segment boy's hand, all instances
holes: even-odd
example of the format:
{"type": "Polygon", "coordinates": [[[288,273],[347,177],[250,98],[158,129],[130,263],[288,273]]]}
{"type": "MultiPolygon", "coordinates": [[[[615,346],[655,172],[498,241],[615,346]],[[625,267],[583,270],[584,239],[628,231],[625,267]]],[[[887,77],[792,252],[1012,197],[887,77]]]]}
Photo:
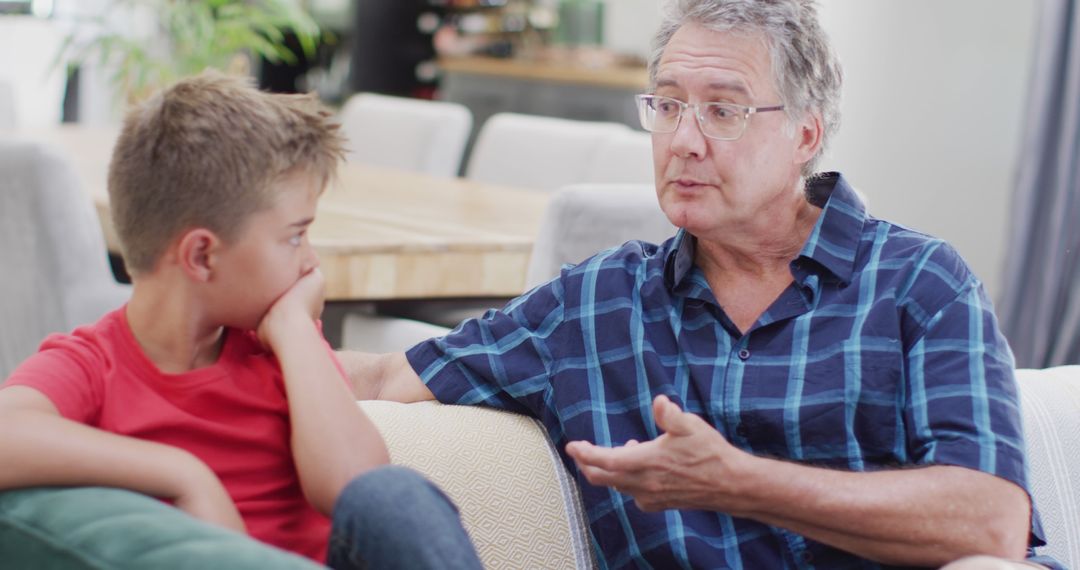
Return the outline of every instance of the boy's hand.
{"type": "Polygon", "coordinates": [[[316,268],[302,277],[288,290],[276,300],[258,325],[257,334],[260,340],[265,346],[274,351],[278,344],[295,332],[297,326],[301,326],[304,321],[311,323],[320,317],[324,303],[325,279],[320,270],[316,268]]]}
{"type": "Polygon", "coordinates": [[[167,497],[172,499],[175,507],[200,520],[242,533],[246,533],[246,527],[232,499],[216,474],[201,459],[186,451],[175,447],[174,453],[177,458],[173,472],[175,477],[165,493],[167,497]]]}
{"type": "Polygon", "coordinates": [[[215,476],[212,483],[205,484],[202,489],[194,488],[175,498],[174,505],[186,513],[200,520],[242,533],[246,533],[246,527],[235,505],[219,480],[215,476]]]}

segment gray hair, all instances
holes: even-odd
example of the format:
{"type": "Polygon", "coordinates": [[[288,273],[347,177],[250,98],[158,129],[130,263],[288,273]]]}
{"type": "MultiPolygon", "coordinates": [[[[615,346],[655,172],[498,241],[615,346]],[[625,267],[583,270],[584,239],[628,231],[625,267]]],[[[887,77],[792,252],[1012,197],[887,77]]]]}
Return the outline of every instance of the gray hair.
{"type": "Polygon", "coordinates": [[[760,33],[764,36],[771,55],[773,80],[790,121],[795,121],[811,110],[820,111],[823,122],[822,144],[817,153],[803,168],[803,175],[813,174],[828,144],[839,126],[842,71],[826,34],[819,24],[815,0],[666,0],[662,24],[655,36],[649,70],[651,84],[655,88],[659,63],[670,40],[680,27],[688,23],[696,23],[714,31],[727,32],[760,33]]]}

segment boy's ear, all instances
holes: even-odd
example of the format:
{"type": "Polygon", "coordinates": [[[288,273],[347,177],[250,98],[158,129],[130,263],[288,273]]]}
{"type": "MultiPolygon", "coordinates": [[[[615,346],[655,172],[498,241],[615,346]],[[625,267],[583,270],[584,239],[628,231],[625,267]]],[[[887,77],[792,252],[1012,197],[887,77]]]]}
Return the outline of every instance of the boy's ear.
{"type": "Polygon", "coordinates": [[[181,235],[177,243],[176,251],[179,264],[183,272],[194,280],[204,282],[209,281],[216,267],[217,257],[222,245],[220,238],[211,230],[204,228],[195,228],[186,231],[181,235]]]}

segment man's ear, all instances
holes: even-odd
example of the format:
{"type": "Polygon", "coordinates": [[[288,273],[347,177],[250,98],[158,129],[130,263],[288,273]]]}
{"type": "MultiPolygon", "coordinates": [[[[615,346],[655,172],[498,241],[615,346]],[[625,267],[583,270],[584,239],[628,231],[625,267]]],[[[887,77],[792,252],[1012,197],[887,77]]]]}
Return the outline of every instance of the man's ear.
{"type": "Polygon", "coordinates": [[[795,162],[801,165],[806,163],[813,159],[820,149],[823,142],[824,128],[822,119],[819,112],[807,112],[802,119],[796,125],[795,140],[796,144],[795,155],[795,162]]]}
{"type": "Polygon", "coordinates": [[[214,272],[223,243],[215,233],[205,228],[194,228],[185,231],[178,239],[176,247],[176,253],[180,267],[185,274],[196,281],[205,282],[210,280],[214,272]]]}

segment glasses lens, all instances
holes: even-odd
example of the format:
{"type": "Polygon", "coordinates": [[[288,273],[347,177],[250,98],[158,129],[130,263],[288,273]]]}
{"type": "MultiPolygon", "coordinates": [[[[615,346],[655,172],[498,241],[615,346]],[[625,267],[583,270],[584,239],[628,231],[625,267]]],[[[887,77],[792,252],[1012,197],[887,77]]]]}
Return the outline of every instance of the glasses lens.
{"type": "Polygon", "coordinates": [[[682,108],[679,101],[667,97],[649,96],[641,96],[638,100],[640,118],[643,128],[648,131],[665,133],[675,131],[678,126],[682,108]]]}
{"type": "Polygon", "coordinates": [[[745,113],[740,107],[722,103],[709,103],[701,105],[702,123],[703,133],[707,136],[718,139],[731,140],[739,138],[745,126],[745,113]]]}

